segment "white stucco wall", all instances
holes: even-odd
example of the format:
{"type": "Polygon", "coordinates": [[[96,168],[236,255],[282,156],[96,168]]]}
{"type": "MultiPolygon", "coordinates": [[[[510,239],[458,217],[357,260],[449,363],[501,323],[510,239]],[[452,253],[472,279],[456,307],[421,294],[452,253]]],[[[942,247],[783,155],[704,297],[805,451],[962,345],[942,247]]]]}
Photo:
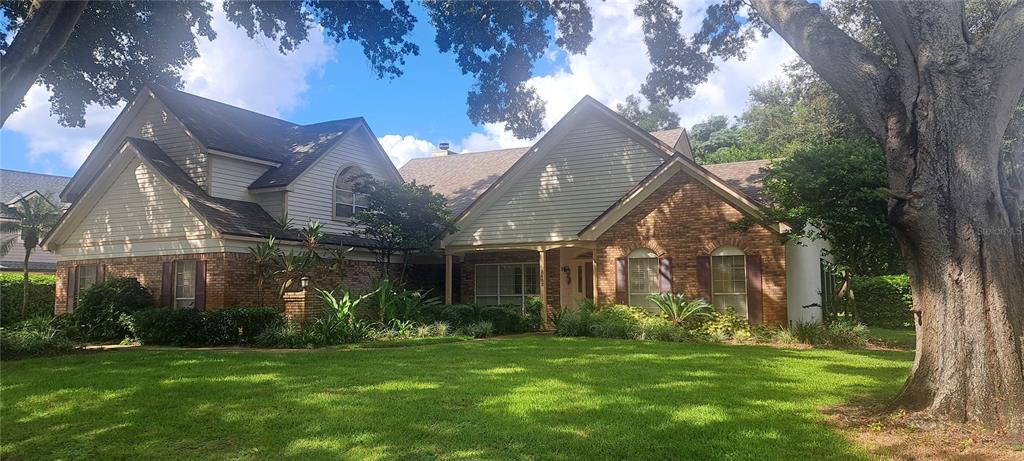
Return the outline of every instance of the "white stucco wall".
{"type": "Polygon", "coordinates": [[[799,322],[811,322],[818,323],[822,322],[820,261],[823,250],[830,248],[828,242],[823,240],[815,240],[802,239],[789,241],[786,245],[788,318],[791,326],[799,322]]]}

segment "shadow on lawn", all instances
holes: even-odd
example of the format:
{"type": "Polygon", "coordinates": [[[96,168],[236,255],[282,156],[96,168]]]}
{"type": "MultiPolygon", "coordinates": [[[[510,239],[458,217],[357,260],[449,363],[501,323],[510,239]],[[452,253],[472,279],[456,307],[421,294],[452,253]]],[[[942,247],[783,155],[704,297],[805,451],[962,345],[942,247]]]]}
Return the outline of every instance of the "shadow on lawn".
{"type": "Polygon", "coordinates": [[[161,458],[432,459],[436,458],[529,459],[770,459],[774,458],[857,459],[861,453],[823,424],[815,408],[849,399],[853,395],[896,391],[910,364],[908,354],[859,351],[786,350],[773,348],[572,339],[528,338],[513,340],[451,344],[404,349],[309,354],[170,351],[138,351],[26,361],[5,366],[2,404],[3,454],[27,458],[161,458]]]}

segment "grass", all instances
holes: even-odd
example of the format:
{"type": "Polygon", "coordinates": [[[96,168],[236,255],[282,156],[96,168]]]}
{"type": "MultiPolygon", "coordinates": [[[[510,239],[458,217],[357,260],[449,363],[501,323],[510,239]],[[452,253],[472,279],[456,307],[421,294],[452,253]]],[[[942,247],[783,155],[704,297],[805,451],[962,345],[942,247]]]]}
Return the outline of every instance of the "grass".
{"type": "Polygon", "coordinates": [[[894,394],[910,369],[911,352],[851,350],[793,350],[768,347],[644,342],[582,338],[523,337],[511,339],[462,342],[393,349],[291,352],[238,352],[143,349],[25,360],[4,364],[0,400],[0,457],[23,459],[507,459],[866,459],[869,455],[827,426],[817,409],[859,396],[894,394]]]}
{"type": "Polygon", "coordinates": [[[915,330],[911,329],[891,329],[876,327],[869,327],[869,340],[873,342],[880,343],[892,347],[902,349],[914,349],[916,345],[916,341],[915,330]]]}

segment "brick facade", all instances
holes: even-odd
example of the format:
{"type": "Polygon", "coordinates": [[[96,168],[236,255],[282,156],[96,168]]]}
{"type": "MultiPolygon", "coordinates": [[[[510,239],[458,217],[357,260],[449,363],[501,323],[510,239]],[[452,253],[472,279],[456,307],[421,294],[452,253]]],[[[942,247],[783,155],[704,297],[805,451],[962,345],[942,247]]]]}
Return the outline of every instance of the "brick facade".
{"type": "Polygon", "coordinates": [[[711,189],[681,171],[598,238],[598,249],[595,255],[598,283],[599,303],[614,303],[616,293],[615,260],[624,257],[637,248],[648,248],[662,257],[671,258],[673,291],[681,292],[690,297],[698,296],[696,257],[710,254],[721,245],[731,245],[742,249],[746,255],[760,255],[762,259],[762,312],[764,324],[786,325],[787,320],[785,248],[774,231],[758,226],[742,231],[732,229],[729,224],[742,218],[743,214],[711,189]]]}
{"type": "MultiPolygon", "coordinates": [[[[236,306],[255,306],[257,302],[257,292],[254,271],[247,254],[225,252],[184,255],[129,257],[58,262],[56,273],[56,291],[55,314],[65,313],[67,306],[67,276],[69,267],[81,265],[103,264],[107,277],[134,277],[154,295],[154,305],[160,305],[162,267],[164,262],[182,260],[206,260],[206,309],[214,309],[236,306]]],[[[372,286],[372,280],[378,276],[378,267],[374,262],[350,260],[342,280],[336,274],[322,275],[312,278],[314,282],[330,288],[340,285],[356,291],[369,291],[372,286]]],[[[264,285],[263,304],[269,307],[284,308],[285,301],[278,294],[282,279],[277,278],[266,281],[264,285]]]]}

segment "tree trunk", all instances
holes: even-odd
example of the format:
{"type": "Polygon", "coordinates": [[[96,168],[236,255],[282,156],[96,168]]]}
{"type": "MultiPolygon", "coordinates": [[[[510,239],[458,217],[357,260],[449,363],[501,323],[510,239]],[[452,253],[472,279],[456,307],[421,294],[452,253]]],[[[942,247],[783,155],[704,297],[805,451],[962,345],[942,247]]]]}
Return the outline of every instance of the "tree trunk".
{"type": "Polygon", "coordinates": [[[25,254],[23,262],[23,281],[22,290],[21,313],[21,319],[26,320],[28,302],[29,300],[29,266],[30,254],[32,250],[31,248],[25,248],[25,254]]]}
{"type": "Polygon", "coordinates": [[[0,71],[0,126],[4,125],[9,117],[22,105],[25,95],[49,64],[56,58],[67,42],[87,5],[87,1],[47,1],[35,0],[24,24],[20,27],[6,51],[0,71]]]}
{"type": "Polygon", "coordinates": [[[978,422],[987,426],[1006,428],[1018,435],[1024,434],[1024,252],[1021,201],[1019,170],[1014,174],[1013,160],[1000,155],[1002,138],[990,136],[992,125],[999,125],[975,90],[973,79],[965,78],[962,85],[922,82],[917,109],[907,131],[894,130],[885,147],[890,161],[890,185],[896,190],[906,191],[906,196],[890,200],[890,217],[907,263],[917,321],[917,347],[914,368],[897,401],[908,408],[927,411],[943,419],[978,422]],[[1008,181],[1005,175],[1017,175],[1008,181]]]}

